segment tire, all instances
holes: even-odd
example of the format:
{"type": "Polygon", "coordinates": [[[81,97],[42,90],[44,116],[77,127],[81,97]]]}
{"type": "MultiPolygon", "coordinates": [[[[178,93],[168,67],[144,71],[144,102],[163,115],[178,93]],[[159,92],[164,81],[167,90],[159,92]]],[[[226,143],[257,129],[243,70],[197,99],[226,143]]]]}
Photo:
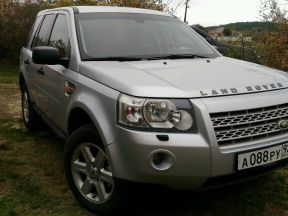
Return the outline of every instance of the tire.
{"type": "Polygon", "coordinates": [[[110,162],[104,149],[97,132],[92,126],[84,126],[76,130],[68,139],[65,147],[64,158],[64,165],[66,177],[70,188],[78,201],[84,208],[94,213],[107,215],[121,209],[119,207],[123,205],[124,197],[121,197],[122,191],[121,186],[113,176],[110,162]]]}
{"type": "Polygon", "coordinates": [[[21,99],[22,109],[22,115],[24,123],[29,132],[33,132],[38,131],[41,127],[41,120],[39,116],[34,109],[31,103],[30,99],[29,94],[26,87],[24,87],[22,91],[21,99]]]}

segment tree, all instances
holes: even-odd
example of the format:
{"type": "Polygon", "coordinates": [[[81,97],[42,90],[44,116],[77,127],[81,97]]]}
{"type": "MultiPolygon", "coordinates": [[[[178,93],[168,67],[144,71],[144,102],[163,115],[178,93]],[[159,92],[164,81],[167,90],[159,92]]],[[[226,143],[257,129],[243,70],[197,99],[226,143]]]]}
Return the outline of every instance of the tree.
{"type": "Polygon", "coordinates": [[[164,8],[164,5],[161,0],[97,0],[99,1],[91,0],[57,0],[55,4],[56,7],[63,6],[76,5],[88,5],[107,6],[114,6],[127,7],[144,8],[148,9],[161,10],[161,12],[164,8]]]}
{"type": "Polygon", "coordinates": [[[232,35],[232,30],[230,29],[231,28],[225,27],[223,31],[224,36],[228,36],[228,37],[232,35]]]}
{"type": "MultiPolygon", "coordinates": [[[[26,39],[26,35],[27,35],[35,19],[36,15],[41,8],[42,4],[34,4],[28,1],[22,4],[15,2],[14,3],[10,2],[6,2],[5,8],[0,16],[0,26],[1,30],[0,39],[0,49],[5,50],[5,55],[7,59],[14,60],[18,60],[18,56],[20,49],[25,43],[26,39]]],[[[49,6],[45,7],[46,8],[49,6]]]]}
{"type": "Polygon", "coordinates": [[[254,37],[255,39],[255,44],[260,54],[262,63],[266,65],[286,71],[288,71],[288,24],[287,13],[285,9],[281,9],[278,0],[262,0],[262,7],[260,11],[260,15],[263,20],[271,23],[275,23],[277,28],[275,32],[271,32],[258,34],[254,37]]]}

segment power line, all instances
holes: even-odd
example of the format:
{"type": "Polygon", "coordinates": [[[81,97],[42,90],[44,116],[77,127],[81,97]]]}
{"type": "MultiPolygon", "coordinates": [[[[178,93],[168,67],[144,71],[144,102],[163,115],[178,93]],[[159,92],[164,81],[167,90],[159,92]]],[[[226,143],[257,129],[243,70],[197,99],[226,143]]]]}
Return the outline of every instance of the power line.
{"type": "Polygon", "coordinates": [[[173,15],[177,10],[180,6],[181,6],[184,1],[185,0],[181,0],[177,5],[177,6],[173,8],[172,13],[173,15]]]}

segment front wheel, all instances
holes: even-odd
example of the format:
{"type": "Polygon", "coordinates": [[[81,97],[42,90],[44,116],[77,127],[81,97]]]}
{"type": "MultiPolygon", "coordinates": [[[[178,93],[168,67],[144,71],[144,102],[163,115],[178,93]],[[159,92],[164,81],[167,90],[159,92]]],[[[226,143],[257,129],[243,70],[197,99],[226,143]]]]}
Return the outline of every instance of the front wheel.
{"type": "Polygon", "coordinates": [[[82,206],[95,213],[107,214],[112,212],[112,210],[118,209],[124,198],[120,199],[120,194],[119,185],[117,185],[117,181],[113,178],[113,172],[107,154],[106,154],[96,130],[90,126],[85,126],[78,129],[68,138],[65,149],[65,157],[64,159],[65,171],[68,183],[75,196],[82,206]]]}

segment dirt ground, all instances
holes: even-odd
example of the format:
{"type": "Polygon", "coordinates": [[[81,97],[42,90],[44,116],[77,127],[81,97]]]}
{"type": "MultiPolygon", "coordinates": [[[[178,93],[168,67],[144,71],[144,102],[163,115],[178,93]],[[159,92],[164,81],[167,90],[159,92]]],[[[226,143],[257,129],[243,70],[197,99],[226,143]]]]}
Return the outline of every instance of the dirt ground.
{"type": "Polygon", "coordinates": [[[17,84],[1,84],[0,82],[0,102],[1,100],[0,107],[0,117],[3,118],[7,118],[16,120],[21,118],[21,96],[20,91],[17,84]]]}

